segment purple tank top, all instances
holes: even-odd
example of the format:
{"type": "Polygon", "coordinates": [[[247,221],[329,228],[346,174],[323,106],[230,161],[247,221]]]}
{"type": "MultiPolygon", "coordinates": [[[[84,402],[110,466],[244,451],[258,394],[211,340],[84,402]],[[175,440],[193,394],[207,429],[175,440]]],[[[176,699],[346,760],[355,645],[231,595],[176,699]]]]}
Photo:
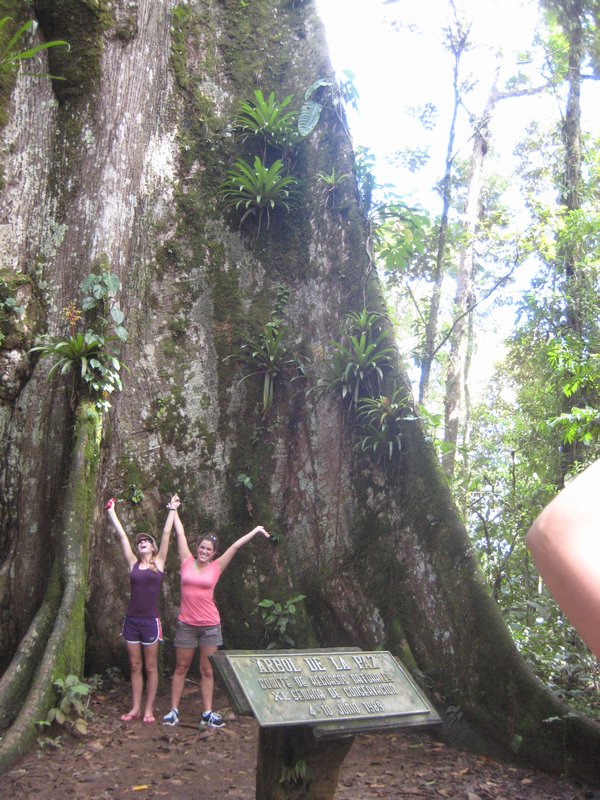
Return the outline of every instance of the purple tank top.
{"type": "Polygon", "coordinates": [[[151,618],[159,618],[159,600],[163,574],[159,569],[156,573],[149,569],[141,570],[138,561],[133,567],[130,574],[131,590],[131,598],[126,613],[129,616],[151,618]]]}

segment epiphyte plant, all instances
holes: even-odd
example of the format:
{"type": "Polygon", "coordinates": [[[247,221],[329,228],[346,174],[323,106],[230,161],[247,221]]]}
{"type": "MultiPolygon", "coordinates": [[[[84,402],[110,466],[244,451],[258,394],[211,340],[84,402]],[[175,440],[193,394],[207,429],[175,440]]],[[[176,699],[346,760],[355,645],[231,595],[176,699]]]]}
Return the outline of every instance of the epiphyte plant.
{"type": "MultiPolygon", "coordinates": [[[[33,58],[42,51],[57,46],[64,46],[69,47],[68,42],[61,40],[55,40],[32,46],[24,50],[20,49],[22,40],[28,32],[35,33],[38,23],[34,20],[29,20],[18,29],[4,45],[0,44],[0,75],[11,75],[20,62],[33,58]]],[[[9,23],[13,21],[9,15],[0,19],[0,37],[4,38],[6,29],[9,23]]],[[[55,79],[62,79],[55,76],[51,76],[55,79]]]]}
{"type": "Polygon", "coordinates": [[[255,90],[253,102],[243,101],[240,105],[240,110],[235,118],[235,128],[242,132],[243,137],[252,136],[260,138],[264,142],[263,159],[266,158],[266,147],[269,146],[285,149],[293,145],[299,139],[295,128],[296,122],[296,114],[290,110],[286,110],[292,101],[292,96],[288,95],[281,101],[277,100],[273,91],[266,99],[261,90],[255,90]]]}
{"type": "Polygon", "coordinates": [[[336,191],[350,176],[348,173],[337,173],[335,167],[333,167],[331,173],[325,173],[321,172],[317,173],[318,180],[323,186],[322,194],[324,203],[323,202],[325,208],[335,195],[336,191]]]}
{"type": "Polygon", "coordinates": [[[260,233],[262,218],[266,213],[267,229],[270,223],[270,214],[276,207],[283,207],[289,213],[294,187],[298,182],[294,177],[285,174],[282,161],[278,159],[268,168],[259,156],[255,156],[253,166],[243,159],[237,159],[232,167],[227,172],[225,181],[220,185],[220,193],[226,208],[244,211],[240,221],[240,227],[251,214],[258,217],[258,233],[260,233]]]}
{"type": "Polygon", "coordinates": [[[341,394],[342,401],[351,409],[357,410],[361,398],[379,396],[384,372],[391,370],[393,351],[392,347],[384,346],[389,332],[380,329],[380,316],[364,309],[359,312],[354,312],[346,316],[348,333],[340,340],[330,342],[330,352],[325,375],[314,388],[318,394],[341,394]]]}
{"type": "Polygon", "coordinates": [[[377,463],[391,463],[400,454],[402,447],[402,425],[407,422],[414,421],[418,419],[413,412],[407,392],[404,388],[395,388],[390,395],[382,396],[375,398],[362,398],[359,403],[358,412],[358,418],[365,426],[365,433],[357,443],[356,448],[371,455],[377,463]]]}
{"type": "Polygon", "coordinates": [[[243,343],[236,357],[244,361],[253,371],[243,377],[242,381],[254,375],[261,375],[263,379],[262,406],[263,416],[267,414],[272,407],[275,383],[279,375],[286,367],[294,365],[296,361],[288,352],[283,342],[284,330],[275,321],[266,324],[256,338],[243,343]]]}
{"type": "Polygon", "coordinates": [[[63,375],[72,374],[74,378],[73,397],[82,390],[94,399],[99,410],[106,410],[110,405],[107,399],[111,393],[122,388],[120,373],[122,364],[114,349],[115,343],[127,341],[127,331],[122,325],[125,316],[113,300],[120,287],[120,281],[105,268],[100,274],[92,273],[81,282],[81,289],[84,295],[81,310],[72,301],[62,312],[68,328],[68,334],[65,338],[44,336],[41,343],[32,348],[29,352],[39,352],[42,357],[49,356],[55,360],[47,375],[49,380],[57,373],[63,375]],[[94,314],[85,330],[77,331],[78,324],[86,312],[94,314]],[[99,312],[109,313],[109,319],[99,312]]]}

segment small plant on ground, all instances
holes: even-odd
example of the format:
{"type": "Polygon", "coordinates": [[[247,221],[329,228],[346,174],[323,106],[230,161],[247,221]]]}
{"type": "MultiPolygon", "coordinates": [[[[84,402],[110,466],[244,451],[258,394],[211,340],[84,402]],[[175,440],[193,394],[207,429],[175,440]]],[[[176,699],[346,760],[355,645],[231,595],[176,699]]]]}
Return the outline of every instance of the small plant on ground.
{"type": "Polygon", "coordinates": [[[87,734],[87,721],[91,714],[89,708],[90,686],[82,681],[75,675],[70,675],[63,679],[58,677],[53,683],[56,691],[57,705],[49,709],[46,719],[35,723],[41,728],[50,726],[54,723],[63,726],[67,726],[81,734],[87,734]]]}
{"type": "Polygon", "coordinates": [[[258,604],[263,624],[265,628],[265,638],[267,642],[267,649],[290,648],[295,647],[294,630],[296,623],[296,606],[305,599],[305,595],[298,595],[280,603],[270,599],[263,599],[258,604]]]}
{"type": "Polygon", "coordinates": [[[282,787],[286,795],[291,791],[295,793],[299,791],[306,792],[312,779],[312,774],[310,769],[304,760],[299,759],[292,767],[282,766],[281,774],[279,779],[279,783],[282,787]]]}

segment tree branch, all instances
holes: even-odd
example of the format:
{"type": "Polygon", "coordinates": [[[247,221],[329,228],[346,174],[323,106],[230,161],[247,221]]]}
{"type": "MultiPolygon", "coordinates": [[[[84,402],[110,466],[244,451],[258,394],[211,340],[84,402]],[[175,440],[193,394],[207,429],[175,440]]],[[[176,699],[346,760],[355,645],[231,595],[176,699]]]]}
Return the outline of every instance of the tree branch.
{"type": "Polygon", "coordinates": [[[506,275],[502,276],[490,289],[482,298],[466,308],[464,312],[455,319],[447,333],[433,351],[431,356],[432,360],[435,356],[448,340],[456,326],[463,318],[469,314],[479,305],[489,298],[500,285],[510,277],[516,268],[517,264],[515,263],[506,275]]]}

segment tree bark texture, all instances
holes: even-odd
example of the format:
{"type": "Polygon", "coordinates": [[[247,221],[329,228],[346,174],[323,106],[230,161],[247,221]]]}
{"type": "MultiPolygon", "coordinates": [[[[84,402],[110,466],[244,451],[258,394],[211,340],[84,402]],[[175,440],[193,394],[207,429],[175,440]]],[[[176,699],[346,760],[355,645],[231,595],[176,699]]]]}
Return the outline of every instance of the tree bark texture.
{"type": "Polygon", "coordinates": [[[95,494],[95,477],[98,458],[99,420],[95,409],[86,403],[82,403],[77,414],[73,450],[67,485],[63,495],[61,526],[56,557],[44,602],[25,637],[26,653],[20,648],[5,671],[0,686],[0,695],[8,728],[0,741],[0,772],[8,768],[31,746],[36,734],[36,723],[45,720],[48,709],[53,705],[53,680],[71,675],[82,675],[85,657],[85,607],[89,562],[89,540],[91,525],[91,499],[95,494]],[[48,626],[48,611],[53,610],[54,614],[48,626]]]}
{"type": "MultiPolygon", "coordinates": [[[[96,502],[89,551],[86,663],[89,672],[127,663],[118,635],[128,595],[128,572],[101,509],[109,495],[119,498],[119,514],[128,532],[161,533],[167,498],[176,490],[183,499],[181,514],[192,545],[198,533],[217,527],[224,546],[259,523],[278,536],[276,541],[250,544],[238,554],[216,591],[227,646],[246,649],[265,645],[257,601],[307,595],[294,631],[297,646],[348,646],[390,649],[421,670],[437,704],[459,706],[464,718],[445,728],[449,740],[471,733],[469,743],[478,750],[498,752],[598,781],[598,728],[568,713],[535,680],[519,658],[484,583],[431,446],[418,426],[407,428],[402,458],[392,473],[385,473],[354,451],[353,433],[336,397],[317,400],[305,391],[314,379],[275,381],[273,408],[265,414],[261,406],[262,385],[231,356],[269,321],[282,296],[288,299],[280,311],[291,351],[311,362],[317,379],[324,372],[329,342],[340,337],[345,313],[358,310],[383,311],[379,286],[368,262],[365,225],[352,181],[340,184],[335,203],[324,206],[317,173],[353,173],[352,151],[336,111],[325,106],[314,134],[299,146],[290,169],[302,181],[292,213],[275,208],[269,227],[225,213],[217,195],[226,170],[249,145],[231,134],[240,101],[253,99],[254,90],[292,96],[298,110],[308,85],[331,74],[323,34],[313,3],[287,0],[195,0],[178,6],[170,0],[94,3],[77,0],[34,3],[44,36],[70,41],[70,53],[50,51],[49,74],[66,76],[64,83],[18,76],[1,142],[5,181],[2,189],[3,267],[26,277],[33,288],[25,319],[36,333],[63,331],[62,308],[79,299],[78,286],[103,253],[123,286],[119,299],[130,335],[122,356],[129,369],[104,421],[97,483],[89,478],[96,502]],[[242,473],[251,478],[251,491],[236,479],[242,473]]],[[[56,534],[66,485],[73,473],[71,445],[74,420],[68,385],[47,379],[49,363],[32,359],[24,343],[1,364],[11,388],[1,405],[0,653],[6,667],[43,603],[60,538],[56,534]]],[[[162,612],[169,662],[179,593],[178,565],[174,551],[168,557],[162,612]]]]}

